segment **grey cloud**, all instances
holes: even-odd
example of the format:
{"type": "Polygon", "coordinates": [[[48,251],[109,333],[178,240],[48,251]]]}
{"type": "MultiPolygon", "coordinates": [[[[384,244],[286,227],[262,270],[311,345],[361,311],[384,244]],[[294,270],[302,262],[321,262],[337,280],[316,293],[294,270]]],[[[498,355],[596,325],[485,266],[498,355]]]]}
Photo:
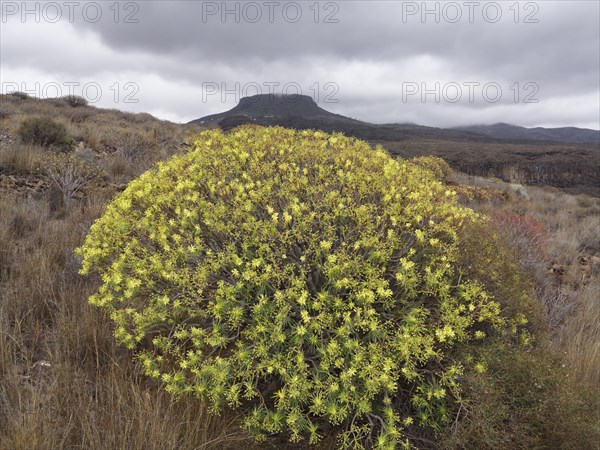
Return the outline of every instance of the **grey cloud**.
{"type": "Polygon", "coordinates": [[[2,71],[10,75],[26,68],[63,79],[84,78],[139,77],[142,99],[136,108],[159,111],[167,117],[188,120],[232,106],[231,98],[223,103],[218,96],[210,97],[210,103],[201,102],[201,87],[208,82],[224,83],[230,89],[237,83],[296,82],[307,90],[315,83],[337,82],[339,104],[322,105],[339,113],[377,122],[415,121],[420,123],[443,126],[486,119],[527,124],[562,122],[566,124],[597,124],[600,47],[599,2],[518,2],[519,24],[514,22],[514,2],[498,2],[503,18],[492,24],[481,15],[483,7],[495,2],[479,2],[473,23],[468,23],[465,2],[438,2],[440,10],[453,3],[461,8],[464,17],[457,23],[434,22],[431,13],[423,24],[419,15],[402,16],[403,9],[421,7],[422,2],[344,1],[319,3],[320,22],[315,24],[313,2],[299,2],[304,17],[296,23],[284,20],[281,14],[283,2],[277,2],[274,24],[267,21],[265,2],[261,1],[263,17],[258,23],[235,22],[230,14],[225,24],[215,14],[202,21],[203,7],[222,6],[223,2],[180,2],[152,1],[134,3],[140,7],[133,17],[138,23],[124,23],[127,3],[121,3],[119,21],[115,23],[109,3],[103,3],[103,19],[93,24],[77,15],[73,23],[23,23],[11,15],[0,30],[2,71]],[[503,87],[503,96],[497,104],[481,101],[452,103],[401,99],[403,83],[425,83],[431,88],[435,83],[496,82],[503,87]],[[509,88],[515,83],[534,82],[539,88],[537,106],[515,103],[509,88]],[[323,23],[324,17],[337,6],[336,23],[323,23]],[[527,13],[535,9],[538,23],[522,23],[527,13]],[[158,93],[157,88],[170,90],[172,94],[158,93]],[[195,93],[193,100],[184,94],[186,90],[195,93]]]}

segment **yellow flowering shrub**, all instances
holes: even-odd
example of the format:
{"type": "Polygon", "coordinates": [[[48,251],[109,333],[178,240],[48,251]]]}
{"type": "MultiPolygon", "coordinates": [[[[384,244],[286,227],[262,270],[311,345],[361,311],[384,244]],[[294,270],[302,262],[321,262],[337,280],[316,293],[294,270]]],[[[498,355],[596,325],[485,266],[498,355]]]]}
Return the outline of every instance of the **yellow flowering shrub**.
{"type": "Polygon", "coordinates": [[[340,448],[411,448],[406,429],[417,426],[438,429],[447,423],[459,393],[459,378],[468,362],[453,357],[456,345],[482,338],[505,325],[500,306],[477,280],[456,269],[460,231],[464,225],[482,220],[471,210],[459,205],[456,196],[430,171],[410,162],[391,158],[383,149],[343,135],[279,128],[240,127],[228,134],[213,129],[197,135],[192,152],[175,157],[140,176],[110,204],[77,253],[83,258],[82,274],[98,273],[103,282],[90,301],[111,315],[117,340],[135,352],[147,375],[161,380],[174,395],[190,394],[208,399],[214,411],[242,406],[249,411],[242,424],[259,440],[282,432],[291,442],[307,439],[312,444],[328,433],[338,433],[340,448]]]}
{"type": "Polygon", "coordinates": [[[454,174],[452,169],[446,161],[438,157],[432,156],[419,156],[419,157],[410,158],[410,162],[415,164],[421,167],[432,171],[437,178],[443,181],[445,181],[454,174]]]}

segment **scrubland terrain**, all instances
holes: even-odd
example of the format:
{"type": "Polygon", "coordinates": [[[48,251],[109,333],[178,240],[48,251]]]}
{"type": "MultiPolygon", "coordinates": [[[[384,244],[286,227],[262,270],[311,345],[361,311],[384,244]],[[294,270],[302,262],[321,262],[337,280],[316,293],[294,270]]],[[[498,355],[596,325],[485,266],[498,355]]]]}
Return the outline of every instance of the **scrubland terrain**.
{"type": "MultiPolygon", "coordinates": [[[[210,415],[203,401],[188,397],[174,399],[161,384],[146,378],[127,350],[115,345],[111,321],[86,301],[100,280],[78,276],[80,262],[73,254],[107,204],[127,183],[158,161],[188,150],[187,139],[202,127],[162,122],[146,114],[132,114],[72,104],[64,100],[38,100],[2,95],[0,107],[0,449],[155,449],[308,448],[307,444],[292,445],[277,440],[254,445],[238,425],[238,411],[227,411],[219,416],[210,415]],[[50,118],[64,127],[64,136],[52,144],[29,141],[21,123],[36,117],[50,118]]],[[[528,352],[515,352],[508,348],[482,349],[496,352],[486,374],[472,374],[465,382],[466,407],[456,412],[452,425],[437,435],[414,437],[419,448],[565,448],[580,449],[593,448],[599,442],[600,332],[600,199],[584,194],[575,195],[555,188],[512,185],[498,179],[473,177],[458,172],[445,174],[447,184],[457,191],[464,204],[489,216],[508,250],[494,254],[499,260],[515,259],[525,277],[511,289],[531,291],[536,304],[531,330],[533,345],[528,352]]],[[[317,448],[333,448],[327,438],[317,448]]]]}
{"type": "Polygon", "coordinates": [[[455,169],[474,176],[493,177],[509,182],[538,186],[552,186],[560,188],[565,192],[576,194],[588,194],[596,197],[600,196],[600,186],[597,181],[600,177],[600,144],[596,142],[581,143],[519,141],[506,141],[476,142],[468,140],[452,140],[433,138],[413,138],[396,142],[372,141],[382,144],[391,154],[406,158],[424,155],[431,155],[442,157],[455,169]]]}

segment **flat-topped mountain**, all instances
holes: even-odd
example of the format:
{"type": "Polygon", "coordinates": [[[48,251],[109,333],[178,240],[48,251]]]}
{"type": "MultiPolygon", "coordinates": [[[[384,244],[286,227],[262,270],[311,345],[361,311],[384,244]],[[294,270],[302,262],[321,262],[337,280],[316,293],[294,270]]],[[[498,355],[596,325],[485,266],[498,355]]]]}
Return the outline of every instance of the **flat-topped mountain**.
{"type": "Polygon", "coordinates": [[[192,121],[191,123],[208,124],[218,122],[226,118],[237,116],[244,116],[252,120],[260,120],[272,118],[276,118],[280,119],[294,117],[336,117],[340,119],[353,120],[327,111],[319,107],[310,96],[296,94],[292,95],[261,94],[248,97],[242,97],[237,106],[228,111],[203,117],[192,121]]]}
{"type": "Polygon", "coordinates": [[[451,130],[407,124],[391,124],[379,125],[361,121],[330,112],[318,106],[316,102],[309,96],[301,95],[286,95],[262,94],[242,98],[237,106],[228,111],[203,117],[190,122],[190,124],[212,125],[217,124],[226,130],[245,123],[253,123],[266,126],[277,125],[297,129],[318,129],[328,132],[341,132],[347,135],[367,140],[377,140],[392,141],[409,139],[414,137],[462,140],[489,141],[488,137],[479,134],[458,130],[451,130]]]}

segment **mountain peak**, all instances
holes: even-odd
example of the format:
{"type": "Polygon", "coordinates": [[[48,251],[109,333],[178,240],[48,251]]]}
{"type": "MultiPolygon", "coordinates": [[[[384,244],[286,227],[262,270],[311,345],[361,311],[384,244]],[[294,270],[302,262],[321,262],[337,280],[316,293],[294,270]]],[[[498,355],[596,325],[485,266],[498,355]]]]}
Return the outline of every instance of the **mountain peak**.
{"type": "Polygon", "coordinates": [[[274,94],[261,94],[242,98],[239,103],[231,112],[236,115],[246,115],[254,119],[261,118],[276,117],[285,118],[297,116],[312,117],[330,113],[319,107],[312,97],[305,95],[294,94],[290,95],[274,94]]]}
{"type": "Polygon", "coordinates": [[[299,104],[316,104],[312,97],[306,95],[294,94],[260,94],[241,98],[238,105],[269,103],[270,104],[286,103],[299,104]]]}
{"type": "Polygon", "coordinates": [[[247,120],[288,119],[294,117],[312,118],[335,115],[319,107],[312,97],[305,95],[293,94],[289,95],[279,94],[259,94],[253,96],[243,97],[235,107],[230,110],[223,113],[208,116],[192,121],[194,123],[206,124],[217,123],[222,120],[229,117],[234,117],[245,116],[247,120]]]}

